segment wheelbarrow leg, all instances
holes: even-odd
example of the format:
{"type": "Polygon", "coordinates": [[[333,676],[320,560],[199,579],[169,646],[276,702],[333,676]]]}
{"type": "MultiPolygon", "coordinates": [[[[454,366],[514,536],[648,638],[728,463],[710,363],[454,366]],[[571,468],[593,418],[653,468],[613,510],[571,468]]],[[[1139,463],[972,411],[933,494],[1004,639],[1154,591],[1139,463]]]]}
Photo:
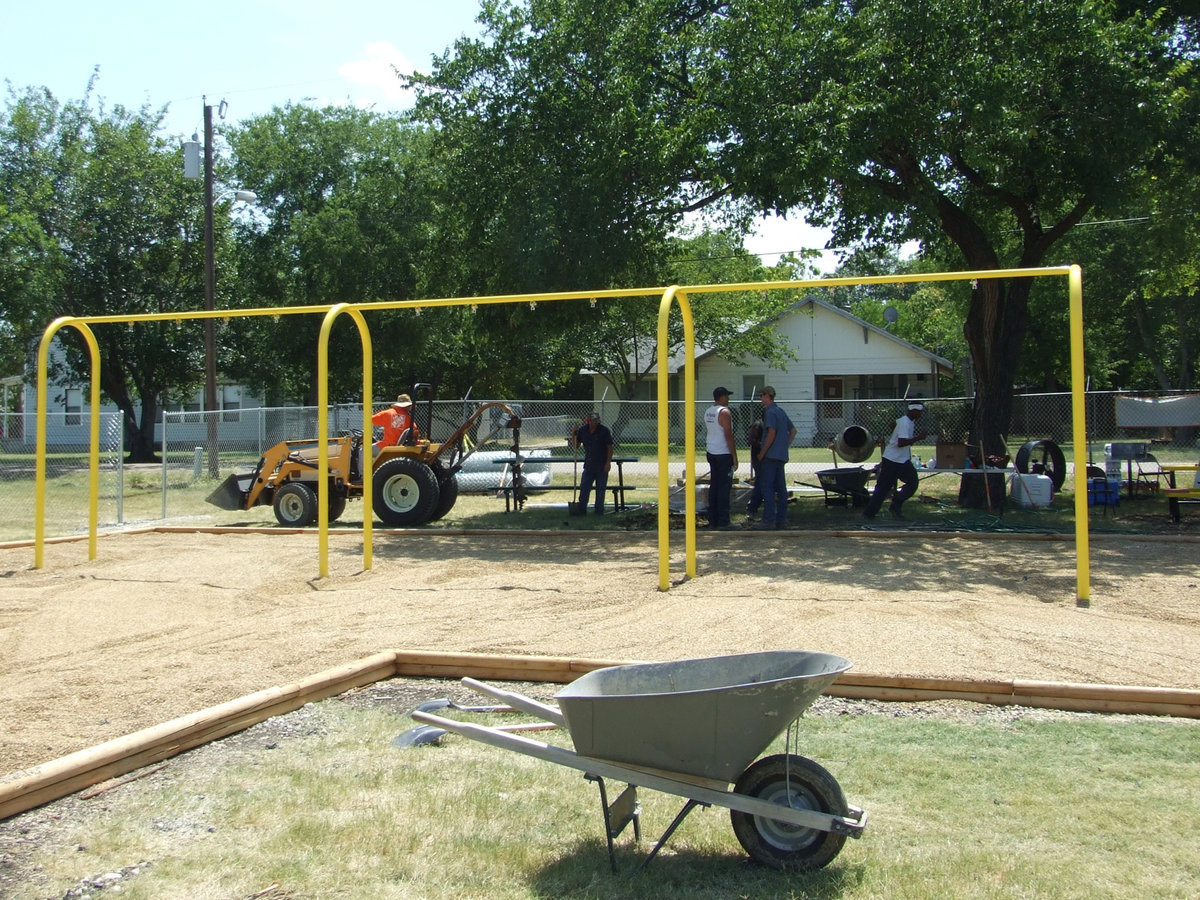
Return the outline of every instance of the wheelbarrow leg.
{"type": "Polygon", "coordinates": [[[640,816],[641,809],[637,797],[637,786],[629,785],[614,802],[611,806],[608,804],[605,783],[603,777],[587,773],[585,778],[598,784],[605,827],[610,864],[615,875],[618,871],[615,858],[614,841],[631,822],[633,824],[635,843],[641,841],[640,816]]]}
{"type": "Polygon", "coordinates": [[[689,798],[684,806],[647,856],[632,874],[640,874],[655,857],[690,812],[699,805],[707,808],[708,804],[689,798]]]}
{"type": "MultiPolygon", "coordinates": [[[[641,841],[640,817],[641,809],[637,797],[637,787],[631,783],[610,806],[608,802],[604,778],[587,772],[584,777],[598,785],[605,826],[610,865],[614,874],[618,874],[615,852],[614,841],[629,824],[633,823],[635,843],[641,841]]],[[[689,798],[683,807],[649,853],[630,874],[639,875],[657,855],[691,811],[698,806],[708,807],[709,804],[689,798]]]]}

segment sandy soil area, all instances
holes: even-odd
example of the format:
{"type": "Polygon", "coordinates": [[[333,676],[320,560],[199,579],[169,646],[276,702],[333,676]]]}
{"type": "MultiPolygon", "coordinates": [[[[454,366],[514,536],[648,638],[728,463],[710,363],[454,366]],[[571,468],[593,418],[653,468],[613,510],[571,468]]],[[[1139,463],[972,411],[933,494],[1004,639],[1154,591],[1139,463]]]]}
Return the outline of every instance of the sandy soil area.
{"type": "Polygon", "coordinates": [[[33,570],[33,548],[0,549],[0,780],[18,770],[175,717],[389,649],[558,655],[621,660],[654,660],[779,648],[824,650],[849,657],[856,672],[975,678],[1010,678],[1200,688],[1200,570],[1196,542],[1115,538],[1092,543],[1090,608],[1077,608],[1073,542],[1022,537],[874,534],[850,537],[797,532],[701,534],[697,579],[683,579],[682,534],[673,535],[671,591],[659,592],[655,535],[611,532],[466,535],[431,531],[414,534],[376,532],[373,569],[363,571],[361,535],[342,533],[331,536],[330,578],[318,579],[317,534],[133,533],[101,537],[97,560],[87,560],[87,541],[47,545],[43,569],[33,570]]]}

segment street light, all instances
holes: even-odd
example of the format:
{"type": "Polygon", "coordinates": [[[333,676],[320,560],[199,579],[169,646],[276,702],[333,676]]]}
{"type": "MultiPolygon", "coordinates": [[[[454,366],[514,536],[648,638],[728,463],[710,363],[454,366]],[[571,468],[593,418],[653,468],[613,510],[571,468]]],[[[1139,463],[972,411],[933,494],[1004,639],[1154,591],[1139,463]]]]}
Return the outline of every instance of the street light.
{"type": "MultiPolygon", "coordinates": [[[[215,311],[214,207],[213,136],[212,106],[207,104],[206,98],[202,98],[204,119],[203,171],[204,187],[204,241],[205,245],[204,268],[204,309],[208,312],[215,311]]],[[[204,406],[207,428],[208,462],[209,476],[219,478],[216,365],[215,319],[210,317],[204,320],[205,332],[205,385],[204,406]]],[[[194,136],[190,147],[185,144],[185,177],[199,178],[198,149],[194,136]]],[[[235,190],[232,195],[239,201],[254,202],[258,197],[253,191],[235,190]]],[[[218,110],[223,119],[227,103],[223,99],[218,110]]]]}

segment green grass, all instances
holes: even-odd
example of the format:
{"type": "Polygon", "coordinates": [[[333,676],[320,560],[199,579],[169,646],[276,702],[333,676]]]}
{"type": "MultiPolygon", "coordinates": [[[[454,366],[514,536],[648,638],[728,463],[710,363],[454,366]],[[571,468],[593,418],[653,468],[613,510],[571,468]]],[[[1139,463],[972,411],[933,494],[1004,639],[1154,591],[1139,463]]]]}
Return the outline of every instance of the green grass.
{"type": "MultiPolygon", "coordinates": [[[[952,475],[935,476],[923,469],[920,492],[904,509],[912,528],[1074,533],[1074,496],[1069,482],[1048,509],[1026,510],[1010,505],[1004,512],[960,508],[957,504],[958,478],[952,475]]],[[[429,528],[619,530],[655,528],[653,512],[638,510],[603,517],[567,518],[565,506],[570,492],[533,493],[522,512],[505,515],[503,498],[485,495],[462,495],[449,516],[429,528]]],[[[220,481],[204,475],[194,479],[190,464],[169,468],[165,524],[195,524],[201,526],[275,526],[270,506],[242,512],[220,511],[204,501],[220,481]]],[[[1131,501],[1123,490],[1119,508],[1089,510],[1092,531],[1123,533],[1172,533],[1195,531],[1199,520],[1187,507],[1180,527],[1170,521],[1165,500],[1159,495],[1139,496],[1131,501]]],[[[86,533],[88,518],[88,473],[85,464],[46,479],[47,537],[86,533]]],[[[126,526],[163,524],[162,470],[156,466],[125,469],[120,521],[126,526]]],[[[31,476],[0,479],[0,541],[30,540],[34,533],[34,482],[31,476]]],[[[790,506],[789,521],[794,528],[822,530],[863,527],[858,508],[825,507],[823,494],[801,496],[790,506]]],[[[101,468],[98,512],[102,529],[118,527],[117,476],[113,468],[101,468]]],[[[626,500],[636,507],[657,501],[657,482],[653,476],[627,473],[626,483],[635,487],[626,500]]],[[[793,451],[793,461],[834,464],[828,450],[804,448],[793,451]]],[[[362,504],[355,500],[335,527],[362,528],[362,504]]],[[[568,484],[570,469],[556,472],[556,483],[568,484]]],[[[815,474],[792,478],[813,486],[819,484],[815,474]]],[[[885,511],[875,527],[892,527],[885,511]]],[[[652,461],[652,448],[647,448],[642,461],[652,461]]]]}
{"type": "MultiPolygon", "coordinates": [[[[194,770],[185,759],[156,785],[149,778],[104,796],[105,811],[58,835],[62,848],[37,859],[56,895],[80,878],[146,859],[153,864],[122,887],[125,898],[246,897],[278,881],[282,897],[460,898],[864,898],[1188,898],[1200,895],[1200,832],[1190,825],[1200,817],[1200,723],[1184,720],[1019,713],[937,718],[882,713],[812,712],[801,722],[800,752],[820,762],[840,781],[849,801],[872,816],[861,840],[849,842],[829,867],[813,874],[781,874],[750,863],[732,833],[726,809],[695,810],[658,858],[637,878],[610,874],[596,789],[578,772],[452,736],[441,745],[396,750],[389,741],[412,723],[394,710],[353,708],[339,698],[306,709],[303,729],[229,761],[216,756],[194,770]]],[[[643,789],[643,831],[652,844],[682,801],[643,789]]],[[[638,864],[644,851],[623,835],[617,857],[623,872],[638,864]]]]}

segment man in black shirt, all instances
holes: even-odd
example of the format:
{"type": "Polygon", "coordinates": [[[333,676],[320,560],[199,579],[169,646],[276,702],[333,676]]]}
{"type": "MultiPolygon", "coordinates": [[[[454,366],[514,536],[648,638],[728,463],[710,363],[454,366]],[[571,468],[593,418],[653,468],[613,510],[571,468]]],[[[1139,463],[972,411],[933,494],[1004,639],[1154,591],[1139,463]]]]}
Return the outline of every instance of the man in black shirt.
{"type": "Polygon", "coordinates": [[[613,440],[610,430],[602,424],[599,413],[592,412],[584,418],[584,424],[575,431],[575,446],[584,448],[583,467],[580,486],[580,509],[586,509],[592,488],[596,490],[595,503],[595,514],[603,514],[604,497],[614,449],[613,440]]]}

